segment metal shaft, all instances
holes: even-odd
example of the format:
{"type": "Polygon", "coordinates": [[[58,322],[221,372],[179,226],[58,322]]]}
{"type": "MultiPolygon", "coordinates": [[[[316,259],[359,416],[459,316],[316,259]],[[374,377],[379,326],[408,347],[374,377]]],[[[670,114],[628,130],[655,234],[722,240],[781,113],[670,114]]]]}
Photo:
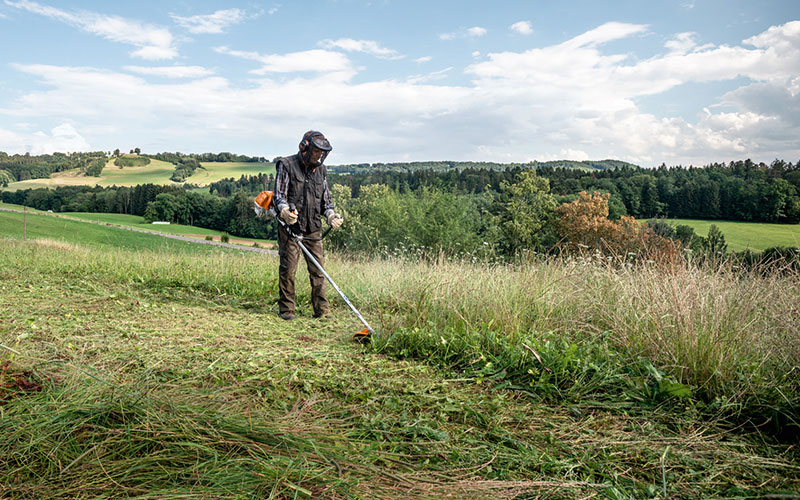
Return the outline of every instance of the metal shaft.
{"type": "Polygon", "coordinates": [[[346,303],[371,334],[374,334],[374,331],[355,307],[336,284],[324,269],[305,246],[302,242],[302,237],[294,234],[290,231],[280,219],[278,219],[284,229],[293,238],[309,260],[317,267],[346,303]]]}

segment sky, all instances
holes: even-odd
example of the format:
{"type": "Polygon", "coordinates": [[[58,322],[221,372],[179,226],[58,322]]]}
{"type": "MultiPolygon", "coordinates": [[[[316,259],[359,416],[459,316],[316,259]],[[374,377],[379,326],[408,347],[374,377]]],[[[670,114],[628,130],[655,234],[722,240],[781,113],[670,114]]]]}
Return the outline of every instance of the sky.
{"type": "Polygon", "coordinates": [[[321,130],[334,146],[328,164],[453,160],[508,162],[620,159],[643,166],[704,164],[749,158],[755,161],[800,160],[800,0],[549,1],[389,0],[226,1],[144,0],[134,2],[0,0],[0,152],[34,154],[140,148],[143,152],[229,152],[271,158],[294,153],[305,130],[321,130]]]}

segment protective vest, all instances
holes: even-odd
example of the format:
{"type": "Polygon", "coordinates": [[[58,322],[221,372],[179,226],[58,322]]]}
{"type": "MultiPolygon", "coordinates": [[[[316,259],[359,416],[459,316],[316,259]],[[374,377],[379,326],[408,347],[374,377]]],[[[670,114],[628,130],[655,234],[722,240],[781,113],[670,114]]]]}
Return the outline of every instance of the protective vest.
{"type": "Polygon", "coordinates": [[[307,234],[321,230],[321,220],[324,182],[326,178],[326,168],[323,164],[318,167],[306,168],[301,161],[299,154],[281,158],[280,161],[288,172],[289,180],[287,194],[287,203],[294,204],[298,214],[298,225],[301,232],[307,234]]]}

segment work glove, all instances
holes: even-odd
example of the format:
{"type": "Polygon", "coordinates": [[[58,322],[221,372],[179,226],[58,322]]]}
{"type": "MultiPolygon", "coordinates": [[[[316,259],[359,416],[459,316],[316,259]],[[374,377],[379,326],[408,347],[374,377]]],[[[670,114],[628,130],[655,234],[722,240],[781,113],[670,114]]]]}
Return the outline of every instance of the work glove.
{"type": "Polygon", "coordinates": [[[339,214],[337,213],[333,213],[328,216],[327,220],[329,225],[334,229],[338,229],[341,225],[343,221],[343,217],[339,214]]]}
{"type": "Polygon", "coordinates": [[[283,220],[289,225],[292,225],[296,223],[298,219],[297,211],[291,211],[288,206],[282,209],[280,215],[283,220]]]}

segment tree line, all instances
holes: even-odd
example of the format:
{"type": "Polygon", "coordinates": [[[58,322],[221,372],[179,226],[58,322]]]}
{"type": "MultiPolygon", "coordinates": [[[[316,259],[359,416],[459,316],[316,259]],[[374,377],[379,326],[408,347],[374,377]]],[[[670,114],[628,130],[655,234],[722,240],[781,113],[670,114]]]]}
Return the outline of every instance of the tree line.
{"type": "MultiPolygon", "coordinates": [[[[769,165],[744,160],[727,163],[714,163],[702,168],[663,165],[655,169],[646,169],[628,164],[617,168],[586,170],[553,166],[536,169],[538,175],[550,181],[550,189],[560,202],[574,201],[580,191],[609,193],[608,204],[612,220],[627,215],[639,218],[667,217],[790,223],[800,223],[800,165],[776,159],[769,165]]],[[[360,198],[362,187],[378,184],[387,186],[398,193],[417,192],[423,189],[434,189],[461,195],[498,192],[502,183],[513,183],[525,169],[517,166],[502,170],[486,168],[469,168],[445,170],[426,169],[409,171],[377,170],[360,174],[329,173],[329,183],[348,186],[353,198],[360,198]]],[[[230,178],[211,184],[211,192],[223,196],[230,196],[239,190],[255,193],[272,187],[272,177],[264,174],[256,176],[243,176],[236,180],[230,178]]]]}
{"type": "MultiPolygon", "coordinates": [[[[713,230],[706,239],[700,237],[688,226],[671,227],[658,221],[643,226],[635,221],[663,215],[682,217],[728,217],[734,220],[797,221],[799,166],[778,160],[769,165],[743,161],[710,165],[704,168],[661,167],[650,171],[630,166],[589,172],[563,168],[523,169],[518,167],[504,170],[482,169],[400,172],[379,171],[361,175],[331,174],[329,180],[337,207],[344,213],[348,223],[329,237],[334,247],[352,252],[444,253],[448,255],[513,256],[527,252],[576,251],[580,248],[640,255],[656,251],[671,258],[686,249],[705,255],[725,255],[724,236],[713,230]]],[[[273,239],[277,234],[275,224],[253,218],[252,201],[257,192],[274,187],[274,177],[268,173],[212,182],[208,193],[194,192],[182,186],[141,185],[134,187],[68,187],[2,192],[3,202],[29,205],[43,210],[122,213],[142,216],[149,221],[161,220],[225,231],[237,236],[273,239]]]]}

